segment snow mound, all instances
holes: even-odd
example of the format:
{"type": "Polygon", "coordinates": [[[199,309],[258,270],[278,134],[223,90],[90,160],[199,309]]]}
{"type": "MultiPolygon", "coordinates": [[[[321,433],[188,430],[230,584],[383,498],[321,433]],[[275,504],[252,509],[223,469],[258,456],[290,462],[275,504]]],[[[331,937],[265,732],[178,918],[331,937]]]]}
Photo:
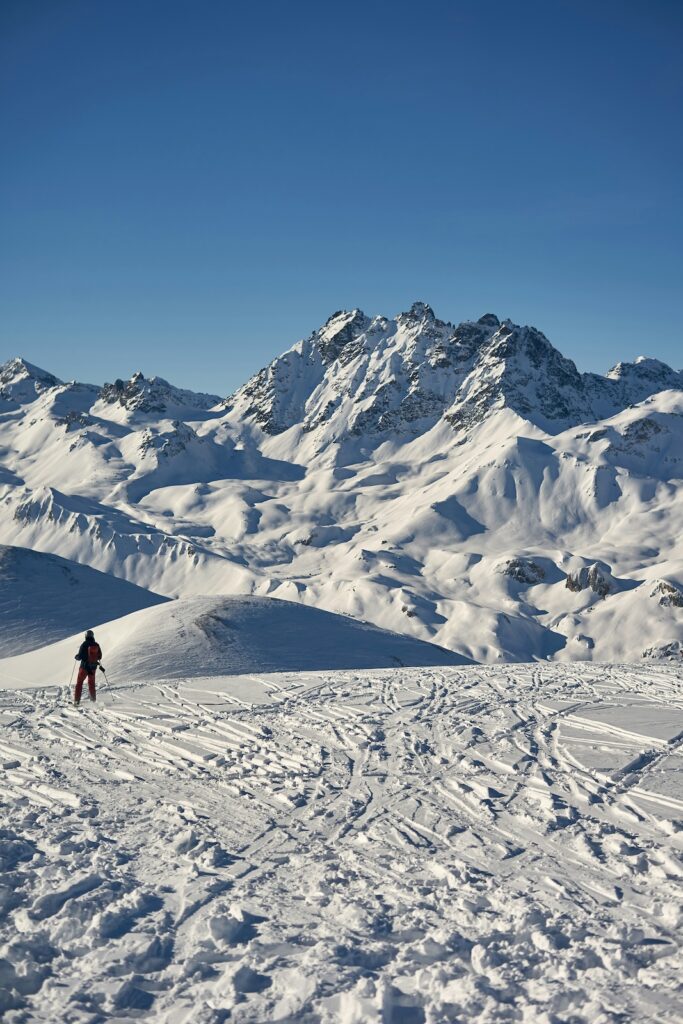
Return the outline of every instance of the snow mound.
{"type": "MultiPolygon", "coordinates": [[[[105,667],[112,683],[218,676],[246,673],[470,664],[469,660],[442,648],[341,616],[279,599],[254,597],[204,597],[186,598],[133,613],[100,626],[95,633],[103,649],[105,667]]],[[[17,659],[11,658],[0,661],[0,675],[27,686],[67,682],[82,637],[77,635],[17,659]]]]}
{"type": "Polygon", "coordinates": [[[58,641],[66,635],[166,601],[164,597],[125,581],[60,557],[19,547],[0,545],[0,657],[19,655],[58,641]]]}

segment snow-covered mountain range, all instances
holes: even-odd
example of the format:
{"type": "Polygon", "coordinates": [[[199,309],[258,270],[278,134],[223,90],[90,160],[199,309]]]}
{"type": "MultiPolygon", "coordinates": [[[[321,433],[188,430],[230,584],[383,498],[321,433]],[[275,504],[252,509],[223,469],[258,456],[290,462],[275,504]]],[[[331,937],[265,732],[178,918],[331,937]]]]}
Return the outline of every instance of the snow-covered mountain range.
{"type": "Polygon", "coordinates": [[[455,326],[440,320],[424,302],[392,319],[367,316],[359,310],[336,313],[318,330],[276,359],[230,397],[190,392],[142,374],[102,386],[62,381],[19,358],[0,367],[0,542],[59,555],[169,597],[230,593],[280,597],[346,614],[440,645],[477,660],[628,660],[657,655],[679,656],[683,648],[683,489],[683,374],[650,357],[619,364],[605,376],[581,373],[535,327],[521,327],[490,314],[455,326]]]}

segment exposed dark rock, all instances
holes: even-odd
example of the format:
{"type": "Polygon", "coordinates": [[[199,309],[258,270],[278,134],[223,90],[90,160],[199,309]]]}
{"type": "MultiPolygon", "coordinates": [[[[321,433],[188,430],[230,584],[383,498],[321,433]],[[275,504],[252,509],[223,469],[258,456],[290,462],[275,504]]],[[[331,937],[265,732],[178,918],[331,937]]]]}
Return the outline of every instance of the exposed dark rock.
{"type": "Polygon", "coordinates": [[[333,315],[319,333],[317,345],[324,362],[329,364],[345,355],[344,363],[348,363],[353,358],[362,351],[362,345],[354,345],[360,335],[370,324],[370,320],[361,310],[356,310],[350,315],[339,312],[333,315]],[[338,329],[334,330],[335,321],[341,321],[338,329]]]}
{"type": "Polygon", "coordinates": [[[588,567],[584,567],[567,575],[566,586],[570,591],[578,592],[589,589],[604,598],[615,590],[614,583],[610,575],[601,570],[596,563],[588,567]]]}
{"type": "Polygon", "coordinates": [[[676,586],[665,580],[658,580],[651,592],[651,596],[658,598],[659,604],[664,607],[683,607],[683,592],[676,586]]]}
{"type": "Polygon", "coordinates": [[[679,663],[683,661],[683,643],[677,639],[669,642],[651,646],[647,648],[643,651],[642,657],[648,659],[657,659],[670,660],[679,663]]]}
{"type": "Polygon", "coordinates": [[[56,426],[65,426],[67,431],[81,427],[92,426],[93,420],[85,413],[81,413],[74,411],[68,411],[65,416],[57,419],[56,426]]]}
{"type": "Polygon", "coordinates": [[[118,379],[112,384],[106,382],[101,391],[101,399],[108,404],[117,403],[130,411],[148,414],[163,414],[171,406],[183,406],[200,409],[208,409],[220,402],[220,398],[215,395],[193,392],[177,388],[160,377],[146,378],[139,370],[127,381],[118,379]]]}
{"type": "Polygon", "coordinates": [[[532,560],[524,558],[518,557],[506,561],[503,568],[499,570],[503,575],[506,575],[521,583],[531,585],[539,583],[544,579],[546,574],[542,567],[532,560]]]}

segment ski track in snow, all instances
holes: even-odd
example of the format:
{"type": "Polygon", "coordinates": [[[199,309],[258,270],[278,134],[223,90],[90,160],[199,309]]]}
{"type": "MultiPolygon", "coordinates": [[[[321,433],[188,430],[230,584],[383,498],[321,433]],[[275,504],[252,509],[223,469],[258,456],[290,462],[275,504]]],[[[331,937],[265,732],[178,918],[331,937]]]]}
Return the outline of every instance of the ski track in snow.
{"type": "Polygon", "coordinates": [[[683,1015],[680,991],[683,843],[683,680],[670,666],[518,665],[513,666],[294,673],[146,684],[101,691],[97,708],[67,706],[65,688],[0,693],[0,1011],[6,1024],[143,1020],[168,1024],[283,1021],[322,1022],[674,1021],[683,1015]]]}

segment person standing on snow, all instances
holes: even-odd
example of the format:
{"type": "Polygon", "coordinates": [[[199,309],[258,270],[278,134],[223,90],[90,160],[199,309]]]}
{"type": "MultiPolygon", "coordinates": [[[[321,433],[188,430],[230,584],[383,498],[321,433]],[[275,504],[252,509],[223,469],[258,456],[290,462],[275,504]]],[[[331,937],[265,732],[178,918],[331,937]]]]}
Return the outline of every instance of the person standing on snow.
{"type": "Polygon", "coordinates": [[[96,698],[96,671],[99,665],[100,670],[105,671],[100,663],[102,656],[101,648],[96,641],[92,630],[88,630],[75,658],[80,664],[74,694],[74,704],[78,705],[81,699],[83,684],[87,676],[90,700],[94,702],[96,698]]]}

